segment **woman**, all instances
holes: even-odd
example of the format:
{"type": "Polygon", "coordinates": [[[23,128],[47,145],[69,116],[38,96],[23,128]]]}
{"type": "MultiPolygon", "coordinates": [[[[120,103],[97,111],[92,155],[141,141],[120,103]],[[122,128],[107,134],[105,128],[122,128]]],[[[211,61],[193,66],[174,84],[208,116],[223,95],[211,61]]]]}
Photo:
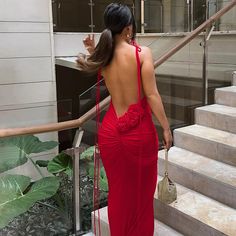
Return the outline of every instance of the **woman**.
{"type": "Polygon", "coordinates": [[[78,66],[83,70],[90,72],[94,72],[99,71],[99,75],[103,76],[108,90],[111,96],[111,102],[107,112],[98,131],[98,143],[102,160],[108,180],[109,191],[108,198],[108,215],[110,231],[111,236],[153,236],[154,230],[154,222],[153,199],[157,182],[158,138],[151,116],[152,112],[162,126],[165,148],[170,149],[172,142],[172,136],[160,96],[157,89],[152,55],[150,49],[146,47],[140,47],[134,42],[136,32],[135,21],[131,11],[126,5],[112,3],[105,8],[104,17],[104,21],[106,29],[101,33],[100,40],[95,48],[94,39],[89,37],[83,41],[87,49],[91,54],[88,58],[83,55],[79,55],[78,60],[78,66]]]}

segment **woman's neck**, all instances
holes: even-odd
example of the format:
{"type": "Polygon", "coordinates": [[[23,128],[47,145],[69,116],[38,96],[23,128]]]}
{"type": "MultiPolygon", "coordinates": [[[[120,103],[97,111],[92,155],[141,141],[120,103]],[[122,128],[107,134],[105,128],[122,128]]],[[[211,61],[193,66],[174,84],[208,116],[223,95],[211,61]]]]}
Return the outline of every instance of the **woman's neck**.
{"type": "Polygon", "coordinates": [[[130,44],[130,43],[127,39],[127,37],[125,37],[121,34],[118,34],[114,36],[114,41],[116,46],[120,46],[126,44],[130,44]]]}

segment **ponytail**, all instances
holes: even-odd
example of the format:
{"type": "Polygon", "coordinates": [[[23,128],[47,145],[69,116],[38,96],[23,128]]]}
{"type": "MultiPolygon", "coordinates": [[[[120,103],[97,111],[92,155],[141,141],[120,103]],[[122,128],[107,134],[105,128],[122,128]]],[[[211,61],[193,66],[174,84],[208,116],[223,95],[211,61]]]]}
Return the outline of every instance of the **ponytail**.
{"type": "Polygon", "coordinates": [[[113,36],[112,31],[108,28],[106,28],[101,34],[99,41],[94,51],[91,55],[87,56],[84,54],[80,53],[78,56],[77,60],[77,64],[79,69],[90,73],[95,73],[97,72],[99,68],[103,67],[109,64],[113,56],[114,51],[114,47],[113,36]]]}

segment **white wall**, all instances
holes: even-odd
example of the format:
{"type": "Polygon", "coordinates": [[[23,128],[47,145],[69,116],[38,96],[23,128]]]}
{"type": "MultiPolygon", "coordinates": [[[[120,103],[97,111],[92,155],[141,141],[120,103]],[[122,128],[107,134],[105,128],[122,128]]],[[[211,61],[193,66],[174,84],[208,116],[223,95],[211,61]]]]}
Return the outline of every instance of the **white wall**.
{"type": "MultiPolygon", "coordinates": [[[[51,5],[51,0],[0,0],[0,128],[28,126],[52,122],[57,122],[56,95],[56,90],[54,64],[54,50],[52,26],[51,5]]],[[[40,136],[44,140],[57,140],[57,135],[55,131],[54,133],[46,134],[40,136]]],[[[20,167],[22,173],[29,171],[28,167],[20,167]]],[[[32,170],[29,174],[34,177],[32,170]]],[[[55,149],[54,154],[58,151],[55,149]]]]}
{"type": "MultiPolygon", "coordinates": [[[[87,37],[88,33],[69,33],[57,32],[59,33],[54,33],[54,37],[55,55],[56,57],[77,56],[78,53],[87,53],[82,42],[85,37],[87,37]]],[[[100,33],[95,33],[95,42],[98,42],[100,35],[100,33]]]]}
{"type": "Polygon", "coordinates": [[[8,114],[9,119],[4,115],[0,116],[1,128],[14,127],[31,124],[39,124],[45,122],[45,107],[50,107],[54,115],[47,121],[57,121],[56,110],[56,91],[55,80],[54,61],[52,35],[52,22],[50,0],[14,0],[8,1],[4,0],[0,0],[0,90],[0,108],[1,114],[8,114]],[[22,110],[21,121],[12,118],[22,110]],[[43,104],[39,106],[38,103],[43,104]]]}

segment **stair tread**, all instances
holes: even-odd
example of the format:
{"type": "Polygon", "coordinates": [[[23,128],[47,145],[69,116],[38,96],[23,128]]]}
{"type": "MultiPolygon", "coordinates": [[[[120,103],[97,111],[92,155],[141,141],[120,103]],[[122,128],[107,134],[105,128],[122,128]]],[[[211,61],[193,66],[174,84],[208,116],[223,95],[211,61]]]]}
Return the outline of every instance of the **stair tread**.
{"type": "MultiPolygon", "coordinates": [[[[169,150],[168,155],[168,161],[175,164],[185,168],[191,169],[191,171],[194,171],[203,175],[205,175],[209,178],[212,178],[219,181],[230,185],[236,188],[236,167],[223,163],[195,153],[178,147],[173,147],[169,150]]],[[[159,158],[164,159],[165,159],[164,150],[160,150],[162,151],[159,151],[159,158]]]]}
{"type": "Polygon", "coordinates": [[[196,108],[197,110],[201,110],[203,111],[215,113],[229,116],[236,117],[236,107],[232,107],[218,104],[211,104],[213,105],[209,105],[201,107],[196,108]]]}
{"type": "Polygon", "coordinates": [[[236,134],[208,127],[195,124],[193,125],[192,125],[176,129],[174,131],[177,135],[178,131],[180,133],[184,133],[188,135],[192,135],[202,139],[210,140],[210,141],[219,143],[236,148],[236,134]]]}
{"type": "Polygon", "coordinates": [[[229,92],[236,93],[236,86],[229,86],[227,87],[217,88],[216,91],[229,92]]]}
{"type": "MultiPolygon", "coordinates": [[[[169,205],[175,209],[208,225],[228,235],[235,235],[236,229],[236,210],[230,207],[210,198],[176,183],[177,193],[177,200],[173,202],[169,205]]],[[[157,194],[157,187],[154,196],[155,201],[158,199],[157,194]]],[[[158,182],[164,177],[158,176],[158,182]]]]}
{"type": "MultiPolygon", "coordinates": [[[[154,232],[154,236],[180,236],[184,234],[179,233],[169,226],[168,226],[161,222],[156,219],[154,219],[154,223],[155,227],[154,232]]],[[[104,207],[99,209],[100,216],[100,220],[107,224],[108,226],[108,218],[107,211],[107,207],[104,207]]],[[[97,216],[98,215],[96,211],[96,218],[97,216]]],[[[93,220],[93,215],[92,217],[93,220]]],[[[93,212],[91,213],[93,214],[93,212]]],[[[92,233],[91,235],[93,235],[92,233]]]]}

